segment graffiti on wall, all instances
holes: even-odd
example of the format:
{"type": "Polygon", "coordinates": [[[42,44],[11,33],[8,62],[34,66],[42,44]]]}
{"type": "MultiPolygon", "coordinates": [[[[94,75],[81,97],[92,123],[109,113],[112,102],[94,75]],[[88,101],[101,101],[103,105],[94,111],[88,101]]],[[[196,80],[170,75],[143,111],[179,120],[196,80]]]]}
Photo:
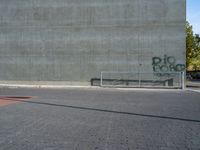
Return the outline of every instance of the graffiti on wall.
{"type": "Polygon", "coordinates": [[[164,55],[164,57],[163,58],[159,57],[153,57],[152,60],[153,71],[156,73],[162,73],[175,72],[179,72],[184,71],[186,67],[185,64],[181,64],[177,63],[175,57],[171,56],[164,55]]]}

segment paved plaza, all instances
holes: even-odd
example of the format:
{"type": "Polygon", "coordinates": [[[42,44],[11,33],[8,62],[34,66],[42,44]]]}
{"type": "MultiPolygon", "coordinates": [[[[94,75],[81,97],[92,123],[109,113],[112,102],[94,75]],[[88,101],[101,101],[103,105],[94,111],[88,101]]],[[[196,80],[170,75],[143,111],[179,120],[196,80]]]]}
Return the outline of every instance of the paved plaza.
{"type": "Polygon", "coordinates": [[[20,88],[0,88],[0,150],[200,150],[200,93],[191,91],[183,90],[137,90],[94,88],[42,89],[36,89],[30,88],[26,89],[20,88]]]}

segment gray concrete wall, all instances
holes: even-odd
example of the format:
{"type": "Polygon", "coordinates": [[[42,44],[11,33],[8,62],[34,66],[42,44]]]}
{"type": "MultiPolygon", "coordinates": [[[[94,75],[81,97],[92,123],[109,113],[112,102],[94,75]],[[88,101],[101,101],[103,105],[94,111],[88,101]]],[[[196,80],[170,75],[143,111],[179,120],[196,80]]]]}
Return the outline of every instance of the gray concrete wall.
{"type": "Polygon", "coordinates": [[[0,80],[13,81],[59,81],[88,82],[91,78],[100,77],[100,71],[118,71],[153,72],[152,62],[152,58],[156,56],[161,58],[165,55],[172,56],[176,59],[176,63],[185,64],[185,6],[185,0],[0,0],[0,80]]]}

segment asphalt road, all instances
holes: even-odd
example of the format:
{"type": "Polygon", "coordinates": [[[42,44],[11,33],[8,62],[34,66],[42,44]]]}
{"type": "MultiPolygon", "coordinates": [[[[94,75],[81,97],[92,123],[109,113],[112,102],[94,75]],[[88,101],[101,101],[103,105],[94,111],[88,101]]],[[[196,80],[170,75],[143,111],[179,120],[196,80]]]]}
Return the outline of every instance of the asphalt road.
{"type": "Polygon", "coordinates": [[[142,90],[138,91],[106,89],[16,89],[5,89],[0,89],[0,150],[200,150],[200,93],[189,91],[159,91],[153,90],[148,91],[142,90]]]}

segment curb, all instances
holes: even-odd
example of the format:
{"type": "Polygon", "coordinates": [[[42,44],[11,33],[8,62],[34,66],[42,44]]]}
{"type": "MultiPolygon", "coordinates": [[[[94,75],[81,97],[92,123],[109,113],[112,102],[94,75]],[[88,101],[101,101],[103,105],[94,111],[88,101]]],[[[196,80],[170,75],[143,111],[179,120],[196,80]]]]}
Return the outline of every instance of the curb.
{"type": "Polygon", "coordinates": [[[192,91],[193,92],[200,93],[200,89],[193,89],[187,88],[187,91],[192,91]]]}
{"type": "Polygon", "coordinates": [[[117,88],[108,87],[92,86],[84,86],[68,85],[36,85],[20,84],[0,84],[0,88],[16,89],[17,88],[33,88],[40,89],[38,88],[49,89],[86,89],[107,90],[113,90],[117,91],[115,90],[126,91],[155,91],[153,92],[159,91],[157,92],[161,91],[166,92],[173,91],[171,92],[178,91],[184,91],[187,89],[166,89],[162,88],[164,89],[158,88],[123,88],[115,87],[117,88]]]}

